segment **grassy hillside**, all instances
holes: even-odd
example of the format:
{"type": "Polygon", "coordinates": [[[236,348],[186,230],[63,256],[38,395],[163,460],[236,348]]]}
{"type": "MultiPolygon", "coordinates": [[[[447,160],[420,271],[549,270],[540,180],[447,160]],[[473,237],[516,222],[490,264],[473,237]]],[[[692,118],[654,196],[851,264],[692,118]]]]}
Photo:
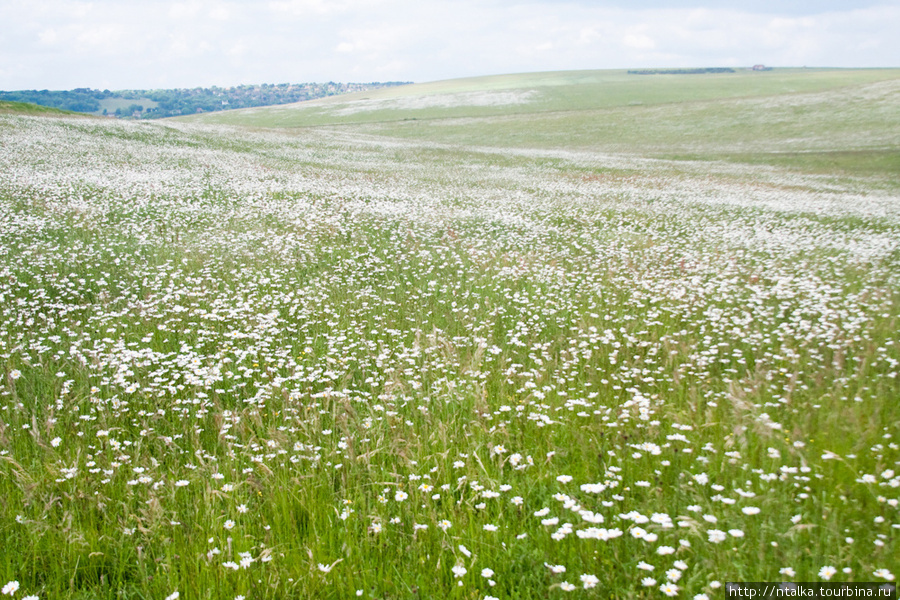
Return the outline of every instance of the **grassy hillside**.
{"type": "Polygon", "coordinates": [[[849,70],[780,69],[764,72],[743,71],[729,74],[699,75],[632,75],[622,71],[581,71],[519,74],[441,81],[334,97],[310,102],[184,117],[188,119],[204,122],[272,127],[296,127],[313,125],[367,123],[415,119],[425,121],[447,118],[525,115],[617,109],[638,106],[652,106],[743,98],[780,96],[786,94],[812,93],[900,78],[900,70],[849,70]]]}
{"type": "Polygon", "coordinates": [[[791,166],[813,171],[890,175],[898,170],[900,159],[900,69],[839,70],[835,69],[776,69],[771,71],[705,75],[631,75],[621,71],[593,71],[525,74],[454,80],[409,86],[306,103],[190,117],[197,122],[284,128],[327,126],[349,132],[433,142],[496,147],[578,149],[670,158],[717,159],[791,166]]]}
{"type": "Polygon", "coordinates": [[[523,75],[441,83],[278,113],[318,115],[323,124],[276,128],[0,114],[0,587],[11,599],[404,600],[719,599],[728,581],[889,582],[900,574],[900,192],[890,152],[895,148],[896,78],[888,71],[799,72],[723,77],[626,77],[620,73],[523,75]],[[373,106],[393,120],[372,120],[373,106]]]}
{"type": "Polygon", "coordinates": [[[28,103],[5,101],[0,101],[0,114],[36,115],[49,116],[75,115],[75,113],[28,103]]]}

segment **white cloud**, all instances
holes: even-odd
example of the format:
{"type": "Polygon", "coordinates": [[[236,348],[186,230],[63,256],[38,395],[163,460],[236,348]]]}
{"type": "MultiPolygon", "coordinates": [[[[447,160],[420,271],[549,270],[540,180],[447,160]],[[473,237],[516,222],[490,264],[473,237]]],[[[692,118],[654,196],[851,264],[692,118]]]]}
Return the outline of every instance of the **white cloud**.
{"type": "Polygon", "coordinates": [[[211,9],[208,14],[213,19],[222,21],[229,20],[232,15],[232,10],[226,6],[222,5],[218,5],[211,9]]]}
{"type": "Polygon", "coordinates": [[[641,50],[648,50],[656,48],[656,44],[651,37],[643,33],[628,33],[623,38],[623,43],[626,47],[641,50]]]}
{"type": "Polygon", "coordinates": [[[55,29],[49,28],[39,32],[38,37],[41,44],[52,45],[58,41],[59,37],[55,29]]]}
{"type": "Polygon", "coordinates": [[[0,76],[0,89],[96,87],[126,88],[167,87],[294,81],[431,80],[472,75],[539,70],[681,66],[727,66],[759,63],[789,66],[900,66],[900,0],[891,0],[854,9],[836,9],[838,1],[788,2],[789,10],[772,1],[761,1],[762,9],[742,8],[736,0],[709,0],[701,4],[684,0],[652,0],[653,8],[634,8],[635,3],[533,0],[463,0],[453,3],[436,0],[247,0],[239,3],[214,0],[155,0],[150,4],[129,0],[99,0],[89,3],[60,0],[33,0],[27,3],[0,3],[0,22],[4,23],[0,54],[6,61],[0,76]]]}
{"type": "Polygon", "coordinates": [[[248,52],[249,48],[248,44],[242,40],[237,40],[233,45],[226,49],[226,54],[231,57],[235,58],[239,58],[244,56],[248,52]]]}
{"type": "Polygon", "coordinates": [[[172,19],[191,19],[197,17],[203,10],[203,5],[199,2],[177,2],[171,4],[168,11],[168,16],[172,19]]]}
{"type": "Polygon", "coordinates": [[[385,4],[384,0],[276,0],[267,3],[267,7],[273,12],[299,17],[313,15],[327,15],[343,13],[350,11],[365,12],[371,10],[381,4],[385,4]]]}
{"type": "Polygon", "coordinates": [[[119,49],[126,40],[125,31],[122,27],[114,24],[99,24],[82,28],[75,38],[82,49],[86,49],[91,52],[101,49],[114,52],[119,49]]]}

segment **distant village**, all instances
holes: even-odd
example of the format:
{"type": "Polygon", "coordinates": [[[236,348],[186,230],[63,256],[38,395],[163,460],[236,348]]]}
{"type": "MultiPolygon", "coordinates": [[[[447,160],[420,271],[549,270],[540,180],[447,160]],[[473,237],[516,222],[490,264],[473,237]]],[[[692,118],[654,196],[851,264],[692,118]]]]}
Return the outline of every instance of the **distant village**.
{"type": "Polygon", "coordinates": [[[124,90],[116,91],[81,88],[64,91],[36,90],[0,91],[0,100],[31,103],[59,109],[118,118],[137,119],[151,119],[204,112],[292,103],[335,95],[408,84],[412,82],[328,83],[319,83],[243,85],[225,88],[218,87],[151,90],[124,90]]]}

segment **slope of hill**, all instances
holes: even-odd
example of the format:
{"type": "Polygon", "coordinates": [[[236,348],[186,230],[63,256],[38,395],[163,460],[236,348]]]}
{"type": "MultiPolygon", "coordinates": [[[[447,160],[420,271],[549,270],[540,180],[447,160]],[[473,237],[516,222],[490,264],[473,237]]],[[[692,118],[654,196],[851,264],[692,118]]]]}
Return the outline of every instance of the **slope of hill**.
{"type": "Polygon", "coordinates": [[[579,149],[669,158],[697,158],[786,165],[812,170],[896,172],[900,165],[900,69],[777,69],[769,71],[694,75],[632,75],[622,71],[597,71],[534,73],[442,81],[324,99],[312,102],[188,117],[197,122],[262,127],[292,128],[325,126],[358,133],[443,143],[496,147],[579,149]]]}
{"type": "Polygon", "coordinates": [[[220,87],[141,90],[120,90],[116,91],[79,88],[72,90],[36,90],[0,91],[0,100],[21,102],[85,113],[131,119],[156,119],[179,115],[218,111],[229,109],[276,105],[296,102],[354,92],[358,92],[405,84],[407,82],[338,83],[320,83],[243,85],[224,88],[220,87]]]}
{"type": "Polygon", "coordinates": [[[857,152],[888,162],[897,153],[897,77],[885,71],[775,73],[760,78],[593,73],[524,75],[430,84],[411,94],[399,89],[284,111],[233,113],[232,120],[276,114],[307,126],[276,129],[185,122],[0,114],[0,585],[5,597],[69,600],[139,598],[546,600],[727,598],[722,581],[824,582],[869,593],[900,575],[900,190],[896,171],[856,158],[841,168],[794,162],[813,173],[745,162],[857,152]],[[718,160],[683,159],[684,148],[718,160]]]}
{"type": "Polygon", "coordinates": [[[69,111],[23,102],[16,102],[0,100],[0,114],[38,115],[53,116],[74,115],[69,111]]]}

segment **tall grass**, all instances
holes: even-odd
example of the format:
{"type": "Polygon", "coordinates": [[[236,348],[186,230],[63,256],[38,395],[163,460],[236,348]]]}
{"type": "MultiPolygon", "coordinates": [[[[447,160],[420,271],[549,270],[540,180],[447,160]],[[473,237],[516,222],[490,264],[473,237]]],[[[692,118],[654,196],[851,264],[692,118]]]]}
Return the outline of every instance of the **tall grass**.
{"type": "Polygon", "coordinates": [[[69,598],[311,598],[380,598],[715,597],[724,581],[892,579],[898,571],[898,434],[898,205],[891,193],[771,168],[752,171],[722,163],[684,166],[623,156],[466,149],[309,131],[297,135],[186,126],[0,117],[0,249],[0,583],[19,582],[14,597],[69,598]]]}

